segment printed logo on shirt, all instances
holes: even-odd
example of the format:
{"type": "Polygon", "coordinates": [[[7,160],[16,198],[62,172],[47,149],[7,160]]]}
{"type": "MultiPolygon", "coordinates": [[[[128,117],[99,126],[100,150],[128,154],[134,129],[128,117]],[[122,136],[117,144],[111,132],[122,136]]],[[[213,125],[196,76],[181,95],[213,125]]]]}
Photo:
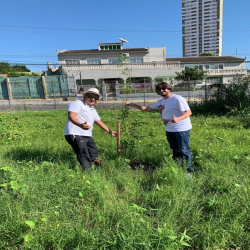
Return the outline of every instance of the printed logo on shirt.
{"type": "Polygon", "coordinates": [[[162,116],[162,113],[165,107],[165,105],[159,105],[158,108],[159,111],[162,116]]]}
{"type": "Polygon", "coordinates": [[[163,111],[165,107],[165,105],[160,105],[159,104],[158,109],[161,115],[163,122],[165,126],[172,120],[169,119],[163,119],[162,114],[163,111]]]}

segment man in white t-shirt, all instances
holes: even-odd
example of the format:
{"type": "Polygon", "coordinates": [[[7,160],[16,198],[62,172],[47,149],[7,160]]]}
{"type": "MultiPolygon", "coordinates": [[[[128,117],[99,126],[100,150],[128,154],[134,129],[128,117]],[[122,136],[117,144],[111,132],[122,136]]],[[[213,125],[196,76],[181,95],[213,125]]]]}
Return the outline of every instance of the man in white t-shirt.
{"type": "Polygon", "coordinates": [[[98,158],[98,150],[96,145],[92,137],[93,123],[97,124],[103,130],[115,137],[118,136],[116,132],[109,129],[101,120],[96,110],[93,106],[98,102],[100,95],[98,89],[94,88],[90,88],[84,95],[84,99],[75,101],[68,105],[68,115],[67,122],[65,128],[65,137],[66,141],[70,144],[77,156],[77,158],[82,168],[82,170],[86,169],[91,170],[92,164],[99,165],[101,164],[103,160],[98,158]]]}
{"type": "Polygon", "coordinates": [[[184,98],[178,95],[171,93],[171,85],[165,82],[157,84],[155,88],[158,95],[163,97],[149,107],[141,106],[137,104],[129,102],[125,102],[125,105],[133,107],[142,111],[152,111],[158,109],[161,115],[164,124],[166,129],[166,136],[171,148],[173,152],[173,159],[182,164],[184,158],[185,162],[186,160],[187,174],[189,175],[194,171],[192,167],[191,151],[189,146],[190,136],[190,132],[192,127],[191,122],[189,117],[192,113],[190,109],[188,104],[184,98]]]}

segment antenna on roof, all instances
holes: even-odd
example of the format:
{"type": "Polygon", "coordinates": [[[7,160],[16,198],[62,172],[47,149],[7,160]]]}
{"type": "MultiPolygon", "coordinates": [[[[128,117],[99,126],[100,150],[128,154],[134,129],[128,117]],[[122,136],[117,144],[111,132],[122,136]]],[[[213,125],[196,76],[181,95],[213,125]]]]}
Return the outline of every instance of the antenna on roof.
{"type": "Polygon", "coordinates": [[[122,38],[119,38],[119,39],[122,43],[123,46],[123,43],[129,42],[128,41],[122,38]]]}

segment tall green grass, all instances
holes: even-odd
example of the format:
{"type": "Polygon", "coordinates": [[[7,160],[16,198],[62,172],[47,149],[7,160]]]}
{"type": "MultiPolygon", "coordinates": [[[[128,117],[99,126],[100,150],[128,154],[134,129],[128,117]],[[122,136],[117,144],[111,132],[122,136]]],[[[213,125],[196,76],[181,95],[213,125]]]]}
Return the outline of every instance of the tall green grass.
{"type": "Polygon", "coordinates": [[[170,150],[165,137],[164,127],[158,113],[145,113],[137,111],[112,110],[108,111],[100,110],[99,113],[103,120],[111,129],[115,129],[117,119],[123,120],[121,127],[121,156],[118,160],[116,153],[116,140],[98,127],[94,127],[94,137],[99,148],[100,157],[105,159],[103,166],[92,172],[81,172],[73,151],[64,139],[64,128],[66,121],[66,110],[9,113],[0,115],[0,141],[1,145],[0,160],[0,249],[70,249],[160,249],[249,249],[250,241],[250,233],[249,196],[250,192],[249,175],[250,155],[249,151],[250,135],[250,119],[246,117],[226,118],[228,117],[192,116],[191,147],[195,172],[192,179],[186,179],[185,170],[172,161],[170,150]]]}

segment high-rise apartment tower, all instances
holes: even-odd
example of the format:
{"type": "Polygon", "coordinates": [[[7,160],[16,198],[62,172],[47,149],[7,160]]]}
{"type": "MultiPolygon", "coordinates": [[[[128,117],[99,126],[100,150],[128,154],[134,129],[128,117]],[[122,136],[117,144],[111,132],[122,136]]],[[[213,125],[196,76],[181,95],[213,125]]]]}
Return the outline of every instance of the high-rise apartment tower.
{"type": "Polygon", "coordinates": [[[222,22],[223,4],[223,0],[182,0],[182,28],[183,50],[183,57],[192,57],[199,56],[200,53],[205,52],[211,52],[220,57],[222,53],[222,22]]]}

